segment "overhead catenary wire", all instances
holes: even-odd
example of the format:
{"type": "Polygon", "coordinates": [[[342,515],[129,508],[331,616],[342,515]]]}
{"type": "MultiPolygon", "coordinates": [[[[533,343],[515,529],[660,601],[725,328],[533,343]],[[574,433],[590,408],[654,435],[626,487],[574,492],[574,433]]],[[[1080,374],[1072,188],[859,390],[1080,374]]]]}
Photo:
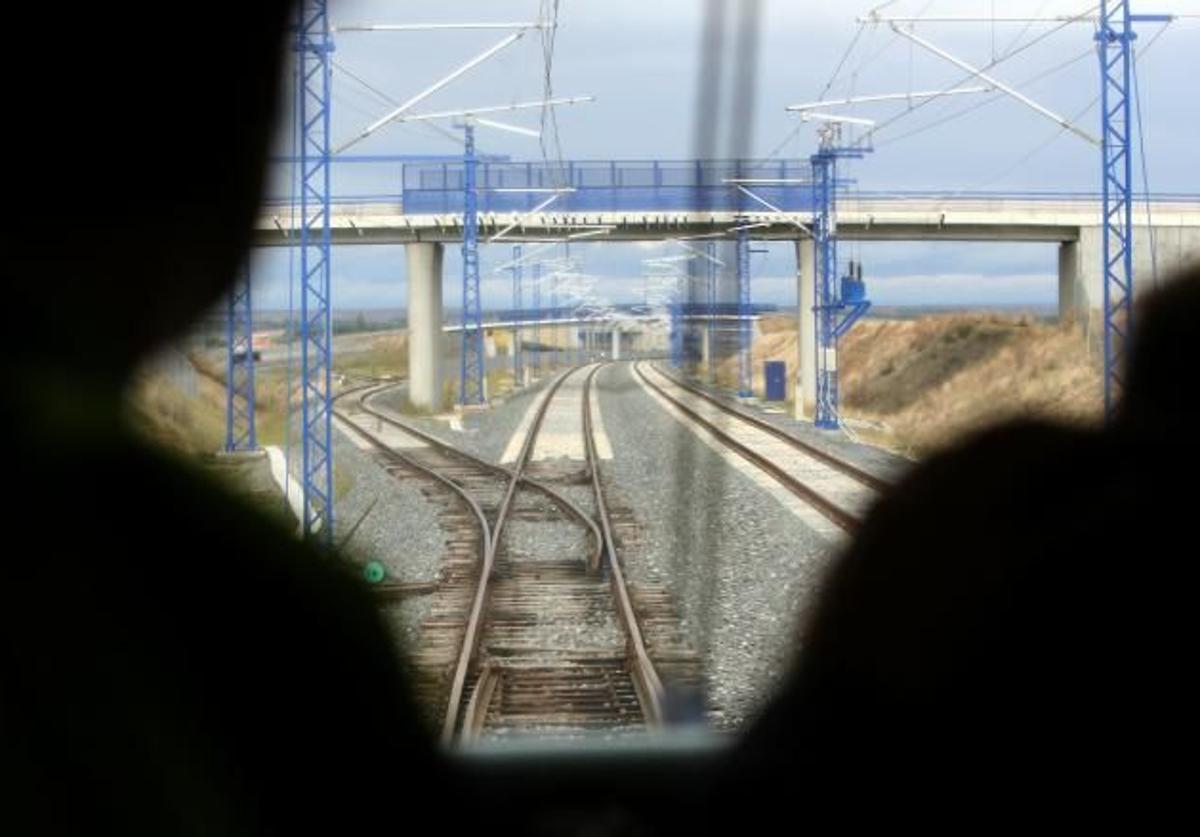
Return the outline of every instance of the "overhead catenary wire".
{"type": "MultiPolygon", "coordinates": [[[[942,117],[901,134],[889,137],[874,144],[876,148],[886,147],[942,125],[1004,99],[1004,95],[996,93],[942,117]]],[[[1093,59],[1095,54],[1094,48],[1089,47],[1080,53],[1019,83],[1023,86],[1035,83],[1064,70],[1086,59],[1093,59]]]]}
{"type": "MultiPolygon", "coordinates": [[[[990,70],[1008,61],[1062,30],[1066,27],[1072,25],[1072,21],[1065,21],[1050,29],[1018,47],[1013,48],[993,61],[978,69],[985,71],[990,70]]],[[[864,134],[859,140],[859,144],[873,143],[876,136],[882,131],[904,118],[938,100],[939,99],[927,99],[913,105],[896,115],[884,121],[864,134]]],[[[956,88],[969,81],[975,74],[969,73],[950,85],[949,89],[956,88]]],[[[993,99],[998,97],[989,98],[989,103],[993,99]]],[[[1092,6],[1093,10],[1098,7],[1092,6]]]]}
{"type": "MultiPolygon", "coordinates": [[[[1014,163],[1008,165],[999,173],[962,188],[948,193],[947,198],[986,188],[1004,179],[1020,168],[1063,136],[1067,129],[1060,127],[1049,137],[1038,144],[1014,163]]],[[[1071,121],[1078,121],[1094,110],[1100,101],[1100,95],[1095,95],[1083,108],[1071,116],[1071,121]]],[[[1144,57],[1167,29],[1165,25],[1153,35],[1140,52],[1144,57]]],[[[1086,53],[1086,57],[1094,57],[1094,50],[1089,48],[1086,53]]],[[[1147,212],[1149,213],[1149,197],[1147,193],[1147,212]]],[[[1067,63],[1074,63],[1080,59],[1076,58],[1067,63]]],[[[1154,257],[1152,244],[1152,258],[1154,257]]],[[[1044,72],[1041,76],[1048,75],[1044,72]]]]}
{"type": "MultiPolygon", "coordinates": [[[[353,81],[372,94],[378,101],[390,107],[394,107],[400,104],[399,100],[369,82],[358,73],[345,66],[342,62],[334,59],[331,64],[336,72],[335,78],[340,74],[353,81]]],[[[450,131],[435,123],[417,123],[417,128],[434,134],[453,143],[457,146],[461,146],[462,139],[450,131]]],[[[367,114],[373,118],[375,114],[367,114]]]]}
{"type": "MultiPolygon", "coordinates": [[[[820,101],[834,87],[854,48],[860,42],[862,33],[869,28],[874,32],[875,27],[869,27],[864,23],[859,23],[857,32],[843,53],[830,77],[816,98],[820,101]]],[[[860,60],[851,73],[851,94],[853,89],[854,80],[871,64],[895,45],[898,39],[890,38],[880,49],[860,60]]],[[[801,121],[787,133],[783,139],[766,154],[754,161],[760,163],[775,159],[807,125],[801,121]]],[[[889,0],[872,8],[870,13],[876,13],[894,4],[900,0],[889,0]]],[[[920,17],[932,6],[933,0],[928,0],[916,15],[920,17]]]]}

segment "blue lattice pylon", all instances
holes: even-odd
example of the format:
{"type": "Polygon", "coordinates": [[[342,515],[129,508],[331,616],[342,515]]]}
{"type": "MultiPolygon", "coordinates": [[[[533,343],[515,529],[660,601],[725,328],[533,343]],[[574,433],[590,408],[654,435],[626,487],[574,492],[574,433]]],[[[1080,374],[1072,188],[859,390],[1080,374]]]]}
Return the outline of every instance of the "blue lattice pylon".
{"type": "Polygon", "coordinates": [[[1101,3],[1100,26],[1096,35],[1101,66],[1102,174],[1103,217],[1102,238],[1104,345],[1104,390],[1106,414],[1111,415],[1122,387],[1123,361],[1125,346],[1133,321],[1132,203],[1131,104],[1129,95],[1131,74],[1130,43],[1133,37],[1128,0],[1110,0],[1101,3]]]}
{"type": "Polygon", "coordinates": [[[717,360],[716,329],[717,283],[718,279],[716,249],[716,243],[711,241],[706,243],[707,287],[707,315],[706,332],[708,365],[706,370],[709,383],[715,381],[717,360]]]}
{"type": "Polygon", "coordinates": [[[744,218],[736,220],[739,227],[736,232],[736,269],[738,298],[739,372],[738,397],[748,398],[753,395],[752,380],[752,346],[750,245],[749,231],[744,227],[750,222],[744,218]]]}
{"type": "MultiPolygon", "coordinates": [[[[523,292],[522,283],[523,279],[522,250],[521,245],[513,245],[512,252],[512,264],[510,269],[512,273],[512,289],[514,320],[518,324],[523,314],[523,292]]],[[[522,332],[519,325],[514,325],[512,336],[512,349],[514,386],[521,386],[523,374],[522,332]]]]}
{"type": "Polygon", "coordinates": [[[1134,22],[1170,23],[1174,16],[1158,14],[1132,14],[1130,0],[1102,0],[1096,37],[1101,73],[1102,163],[1102,189],[1103,211],[1102,237],[1104,348],[1104,390],[1106,415],[1111,418],[1122,390],[1125,353],[1133,325],[1134,275],[1133,262],[1132,162],[1132,138],[1133,124],[1131,106],[1132,44],[1136,37],[1132,26],[1134,22]]]}
{"type": "Polygon", "coordinates": [[[296,46],[299,65],[300,90],[297,116],[300,124],[300,230],[301,318],[302,456],[303,530],[306,536],[318,533],[328,547],[333,544],[333,471],[331,385],[332,340],[330,290],[330,87],[332,48],[326,0],[302,0],[296,46]]]}
{"type": "Polygon", "coordinates": [[[478,222],[476,180],[477,159],[475,149],[474,125],[469,121],[464,124],[464,209],[462,253],[463,261],[461,351],[460,356],[460,404],[465,406],[485,404],[484,379],[484,354],[478,247],[478,222]]]}
{"type": "Polygon", "coordinates": [[[245,265],[240,271],[229,294],[227,307],[226,441],[224,449],[228,452],[257,450],[255,414],[255,400],[253,324],[249,269],[245,265]]]}
{"type": "Polygon", "coordinates": [[[823,131],[821,145],[817,153],[811,157],[814,205],[812,225],[815,276],[813,308],[815,321],[814,350],[816,354],[816,405],[814,423],[820,428],[833,429],[839,426],[839,387],[837,357],[840,319],[845,307],[840,299],[836,221],[837,160],[843,158],[860,159],[867,149],[855,145],[840,146],[840,125],[830,125],[823,131]]]}
{"type": "Polygon", "coordinates": [[[534,367],[536,373],[540,374],[542,363],[542,349],[540,340],[541,330],[540,324],[542,315],[541,311],[542,267],[540,263],[535,263],[533,267],[532,305],[533,321],[534,367]]]}

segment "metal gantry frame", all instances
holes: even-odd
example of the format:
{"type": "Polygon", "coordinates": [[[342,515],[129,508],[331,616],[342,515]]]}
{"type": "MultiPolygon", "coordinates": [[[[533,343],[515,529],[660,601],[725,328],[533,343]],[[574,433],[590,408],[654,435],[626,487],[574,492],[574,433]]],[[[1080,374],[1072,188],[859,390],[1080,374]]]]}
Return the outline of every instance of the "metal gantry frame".
{"type": "Polygon", "coordinates": [[[1181,16],[1173,14],[1134,14],[1131,0],[1100,0],[1099,5],[1079,15],[1023,18],[986,18],[964,17],[923,18],[924,22],[993,22],[997,20],[1095,24],[1100,73],[1101,137],[1097,138],[1009,86],[902,28],[899,24],[917,22],[917,18],[882,18],[876,10],[859,22],[888,23],[897,34],[947,60],[1001,92],[1017,100],[1101,149],[1102,236],[1104,373],[1105,417],[1112,418],[1121,393],[1126,349],[1134,325],[1133,308],[1135,290],[1134,259],[1132,136],[1132,53],[1135,23],[1170,23],[1181,16]]]}
{"type": "Polygon", "coordinates": [[[461,351],[460,362],[460,392],[459,403],[464,406],[484,404],[486,399],[484,379],[485,369],[479,268],[476,169],[474,126],[468,119],[464,124],[464,210],[462,256],[463,262],[461,351]]]}
{"type": "Polygon", "coordinates": [[[227,320],[226,435],[225,448],[226,452],[251,451],[257,449],[255,413],[255,398],[253,326],[249,265],[244,265],[235,280],[227,301],[227,320]]]}
{"type": "Polygon", "coordinates": [[[813,350],[816,356],[816,399],[814,423],[818,428],[835,429],[840,425],[837,343],[839,338],[850,325],[839,320],[845,308],[840,296],[837,248],[836,194],[838,185],[837,160],[845,158],[855,159],[863,157],[864,149],[855,145],[841,146],[840,125],[835,122],[822,129],[820,149],[811,159],[813,177],[814,207],[812,230],[815,275],[813,308],[815,323],[813,350]]]}
{"type": "Polygon", "coordinates": [[[1122,386],[1122,359],[1127,339],[1133,324],[1133,265],[1131,117],[1131,42],[1133,38],[1129,0],[1105,0],[1101,5],[1101,17],[1096,35],[1101,73],[1102,147],[1102,189],[1103,211],[1102,244],[1104,327],[1104,394],[1106,415],[1111,416],[1116,398],[1122,386]]]}
{"type": "Polygon", "coordinates": [[[332,341],[330,287],[331,238],[330,233],[330,83],[333,46],[327,12],[327,0],[305,0],[301,4],[296,46],[300,83],[298,115],[300,130],[300,204],[301,344],[303,513],[302,530],[307,537],[319,531],[324,544],[333,546],[332,367],[332,341]]]}

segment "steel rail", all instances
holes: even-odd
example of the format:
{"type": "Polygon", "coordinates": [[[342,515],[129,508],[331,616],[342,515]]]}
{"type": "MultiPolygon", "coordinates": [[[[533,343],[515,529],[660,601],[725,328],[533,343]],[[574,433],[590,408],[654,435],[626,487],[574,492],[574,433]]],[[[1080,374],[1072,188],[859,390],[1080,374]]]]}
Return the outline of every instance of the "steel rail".
{"type": "Polygon", "coordinates": [[[861,522],[859,518],[847,511],[747,445],[739,441],[654,382],[644,373],[640,362],[634,364],[634,371],[647,386],[713,435],[729,448],[772,476],[782,485],[798,497],[812,506],[836,525],[848,532],[853,532],[861,522]]]}
{"type": "Polygon", "coordinates": [[[663,723],[664,686],[656,668],[649,655],[626,584],[619,560],[601,480],[591,413],[591,393],[593,381],[597,373],[608,364],[601,364],[590,371],[585,379],[582,411],[587,462],[592,484],[596,508],[602,530],[613,592],[618,604],[618,610],[627,633],[632,676],[641,701],[648,725],[658,726],[663,723]]]}
{"type": "Polygon", "coordinates": [[[750,424],[792,446],[802,450],[806,454],[839,471],[868,487],[881,492],[891,488],[891,483],[808,443],[790,434],[772,423],[730,405],[701,388],[678,378],[656,367],[655,371],[676,385],[700,397],[727,413],[750,424]]]}
{"type": "MultiPolygon", "coordinates": [[[[576,504],[550,487],[523,474],[546,412],[558,388],[576,370],[569,370],[553,382],[538,408],[515,465],[512,469],[490,463],[371,407],[367,400],[382,392],[382,388],[362,400],[364,412],[427,443],[434,448],[508,479],[508,486],[492,528],[455,673],[441,735],[444,744],[452,743],[457,726],[467,677],[478,647],[483,619],[489,593],[489,581],[494,568],[496,551],[518,485],[522,483],[544,494],[590,530],[596,546],[589,565],[597,566],[604,548],[604,535],[590,515],[576,504]]],[[[482,718],[474,717],[473,712],[486,712],[488,702],[476,700],[468,704],[462,727],[463,738],[471,738],[482,726],[482,718]]],[[[492,671],[493,678],[499,678],[501,674],[492,671]]]]}

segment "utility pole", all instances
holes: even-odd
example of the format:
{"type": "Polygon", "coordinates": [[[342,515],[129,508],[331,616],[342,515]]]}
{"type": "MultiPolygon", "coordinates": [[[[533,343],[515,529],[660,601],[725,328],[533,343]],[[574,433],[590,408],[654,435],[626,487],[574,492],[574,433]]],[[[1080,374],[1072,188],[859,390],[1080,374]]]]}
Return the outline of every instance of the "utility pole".
{"type": "Polygon", "coordinates": [[[521,345],[522,333],[520,326],[516,324],[520,322],[523,315],[523,290],[522,286],[523,274],[522,251],[521,245],[514,245],[512,249],[512,291],[514,315],[514,325],[512,334],[513,372],[513,387],[518,387],[522,386],[523,370],[523,357],[521,345]]]}
{"type": "Polygon", "coordinates": [[[475,153],[474,123],[469,118],[464,121],[464,213],[462,255],[463,263],[461,354],[460,359],[460,392],[459,403],[464,406],[484,404],[484,357],[478,247],[478,224],[476,178],[477,159],[475,153]]]}
{"type": "Polygon", "coordinates": [[[257,450],[255,414],[255,400],[253,327],[249,267],[247,263],[241,269],[230,292],[227,305],[226,441],[224,449],[228,452],[257,450]]]}
{"type": "Polygon", "coordinates": [[[330,289],[330,78],[333,47],[327,13],[327,0],[302,0],[296,47],[299,64],[300,88],[298,114],[300,129],[300,209],[301,339],[303,533],[308,537],[319,531],[324,545],[333,547],[333,475],[331,379],[332,339],[330,289]]]}
{"type": "Polygon", "coordinates": [[[1134,240],[1132,197],[1133,120],[1131,116],[1132,44],[1136,38],[1133,22],[1171,22],[1172,15],[1133,15],[1130,0],[1102,0],[1096,37],[1100,66],[1102,130],[1101,140],[1103,221],[1102,234],[1104,348],[1104,393],[1106,418],[1112,419],[1123,387],[1125,355],[1134,324],[1133,312],[1134,286],[1133,252],[1134,240]]]}
{"type": "Polygon", "coordinates": [[[746,227],[749,223],[744,217],[738,220],[739,227],[736,231],[736,268],[738,299],[739,355],[739,373],[738,398],[749,398],[753,396],[752,381],[752,351],[750,265],[750,244],[749,231],[746,227]]]}

